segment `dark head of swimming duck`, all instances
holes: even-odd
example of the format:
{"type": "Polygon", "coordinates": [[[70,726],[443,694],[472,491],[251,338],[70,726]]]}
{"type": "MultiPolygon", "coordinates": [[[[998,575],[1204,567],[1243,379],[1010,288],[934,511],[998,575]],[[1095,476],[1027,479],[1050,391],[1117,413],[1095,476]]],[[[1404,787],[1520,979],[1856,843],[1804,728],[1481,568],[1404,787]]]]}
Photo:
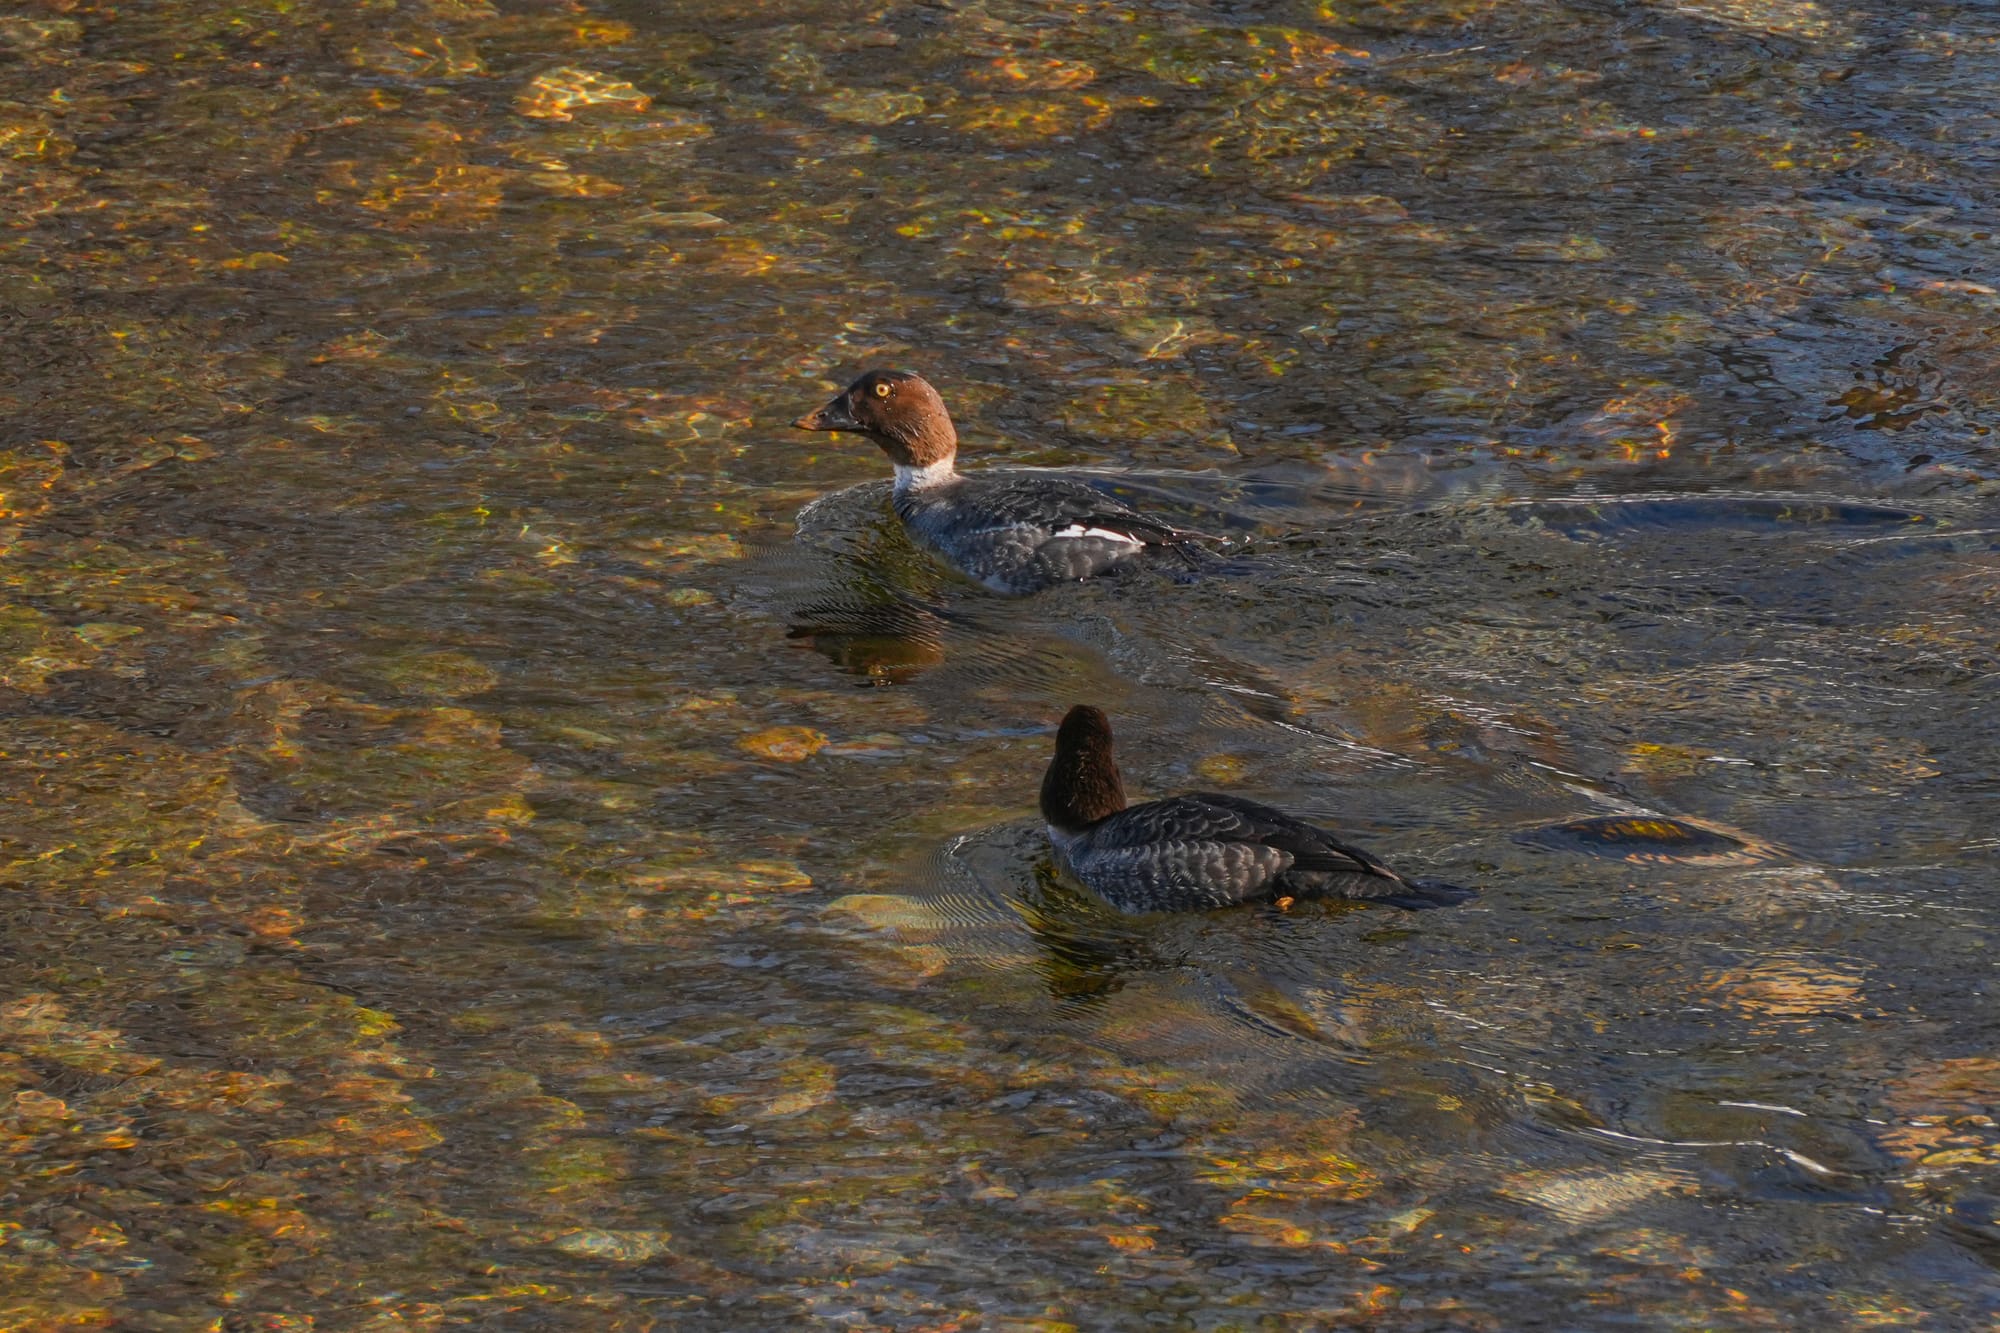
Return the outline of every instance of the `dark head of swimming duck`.
{"type": "Polygon", "coordinates": [[[1066,830],[1080,830],[1127,808],[1121,773],[1115,759],[1112,731],[1106,714],[1094,706],[1078,705],[1070,709],[1058,728],[1055,757],[1045,773],[1039,802],[1047,823],[1066,830]]]}

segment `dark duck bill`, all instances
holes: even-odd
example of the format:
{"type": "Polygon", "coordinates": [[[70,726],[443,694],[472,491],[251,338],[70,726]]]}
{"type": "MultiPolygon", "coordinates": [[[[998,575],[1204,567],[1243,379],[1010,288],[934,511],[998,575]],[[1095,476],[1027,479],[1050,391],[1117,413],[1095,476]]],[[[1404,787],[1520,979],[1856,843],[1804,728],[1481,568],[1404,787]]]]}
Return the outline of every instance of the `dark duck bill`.
{"type": "Polygon", "coordinates": [[[797,428],[815,431],[859,431],[861,427],[848,408],[843,394],[816,411],[800,417],[792,423],[797,428]]]}
{"type": "Polygon", "coordinates": [[[1134,913],[1202,910],[1264,900],[1286,907],[1297,898],[1338,898],[1382,903],[1412,910],[1452,905],[1474,897],[1473,891],[1440,882],[1405,878],[1364,851],[1278,809],[1226,794],[1194,793],[1128,806],[1107,716],[1097,708],[1081,705],[1071,709],[1058,730],[1055,755],[1042,780],[1040,808],[1058,857],[1077,880],[1117,908],[1134,913]]]}

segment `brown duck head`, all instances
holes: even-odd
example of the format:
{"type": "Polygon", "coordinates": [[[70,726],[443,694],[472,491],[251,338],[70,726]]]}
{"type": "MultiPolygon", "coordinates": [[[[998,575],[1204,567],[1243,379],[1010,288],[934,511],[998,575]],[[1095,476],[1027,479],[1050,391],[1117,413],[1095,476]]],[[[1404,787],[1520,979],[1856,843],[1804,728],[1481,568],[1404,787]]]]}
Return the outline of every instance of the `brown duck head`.
{"type": "Polygon", "coordinates": [[[1092,706],[1078,705],[1068,711],[1058,730],[1055,755],[1043,779],[1039,805],[1046,823],[1065,831],[1078,831],[1126,808],[1121,776],[1113,754],[1113,737],[1106,713],[1092,706]]]}

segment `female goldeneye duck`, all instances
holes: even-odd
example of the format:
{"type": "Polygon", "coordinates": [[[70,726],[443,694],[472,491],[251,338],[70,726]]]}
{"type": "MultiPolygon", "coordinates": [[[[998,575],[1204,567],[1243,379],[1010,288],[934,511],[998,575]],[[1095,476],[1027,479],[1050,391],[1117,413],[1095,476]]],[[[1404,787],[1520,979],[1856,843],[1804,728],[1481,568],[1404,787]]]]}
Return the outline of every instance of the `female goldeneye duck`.
{"type": "Polygon", "coordinates": [[[1474,896],[1473,891],[1435,881],[1406,879],[1364,852],[1275,808],[1228,795],[1197,792],[1127,807],[1107,716],[1097,708],[1080,705],[1069,710],[1058,731],[1055,754],[1042,783],[1039,806],[1058,857],[1076,879],[1119,910],[1136,913],[1201,910],[1269,900],[1284,908],[1299,898],[1341,898],[1383,903],[1414,910],[1456,904],[1474,896]]]}
{"type": "Polygon", "coordinates": [[[894,464],[893,507],[910,534],[965,574],[995,592],[1016,595],[1113,571],[1135,560],[1163,553],[1192,568],[1201,556],[1191,534],[1141,515],[1078,479],[1039,473],[959,475],[954,466],[958,436],[937,390],[917,374],[876,369],[865,374],[819,410],[794,422],[799,429],[860,432],[875,442],[894,464]]]}

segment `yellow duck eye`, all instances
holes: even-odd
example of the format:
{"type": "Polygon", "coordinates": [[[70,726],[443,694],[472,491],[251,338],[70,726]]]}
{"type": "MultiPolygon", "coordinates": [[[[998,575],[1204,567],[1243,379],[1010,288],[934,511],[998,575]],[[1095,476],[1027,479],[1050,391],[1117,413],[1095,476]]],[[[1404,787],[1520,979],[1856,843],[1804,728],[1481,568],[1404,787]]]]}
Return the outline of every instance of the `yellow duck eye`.
{"type": "Polygon", "coordinates": [[[878,398],[885,398],[889,396],[892,390],[890,384],[884,381],[880,381],[875,384],[873,391],[878,398]]]}

